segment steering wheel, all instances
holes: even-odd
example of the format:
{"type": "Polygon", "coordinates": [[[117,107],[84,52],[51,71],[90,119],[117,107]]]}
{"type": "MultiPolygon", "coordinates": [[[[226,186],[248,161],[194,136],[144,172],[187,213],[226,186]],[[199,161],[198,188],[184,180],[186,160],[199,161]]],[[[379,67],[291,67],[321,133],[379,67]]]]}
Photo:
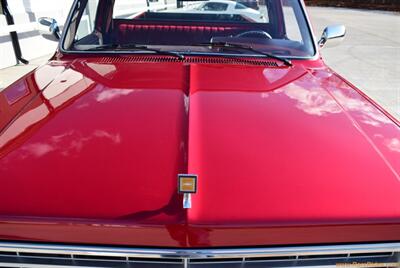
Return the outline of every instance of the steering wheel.
{"type": "Polygon", "coordinates": [[[259,38],[272,39],[272,36],[268,33],[264,31],[260,30],[254,30],[252,31],[248,31],[237,34],[235,37],[239,38],[243,37],[254,38],[259,38]]]}

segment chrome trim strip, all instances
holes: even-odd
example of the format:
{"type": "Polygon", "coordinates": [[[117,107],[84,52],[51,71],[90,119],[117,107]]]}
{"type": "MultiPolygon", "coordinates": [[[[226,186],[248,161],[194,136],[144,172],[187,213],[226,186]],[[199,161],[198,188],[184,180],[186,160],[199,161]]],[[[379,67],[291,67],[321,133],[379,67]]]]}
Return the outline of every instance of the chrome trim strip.
{"type": "Polygon", "coordinates": [[[62,265],[53,265],[35,264],[31,264],[25,263],[27,264],[19,263],[0,263],[0,267],[4,267],[11,268],[9,267],[26,268],[65,268],[69,268],[73,267],[78,268],[93,268],[93,266],[80,266],[62,265]]]}
{"type": "Polygon", "coordinates": [[[309,60],[315,60],[319,58],[320,56],[320,52],[318,44],[313,27],[312,26],[309,14],[307,11],[307,7],[304,0],[299,0],[301,5],[302,11],[305,17],[308,30],[312,39],[312,41],[314,49],[314,55],[309,58],[309,60]]]}
{"type": "Polygon", "coordinates": [[[278,247],[252,248],[211,249],[171,249],[153,248],[151,249],[141,248],[94,246],[66,245],[38,244],[28,243],[0,242],[0,252],[11,252],[28,253],[51,254],[85,255],[96,256],[109,256],[116,257],[168,259],[169,258],[212,259],[235,258],[271,257],[298,256],[323,255],[349,254],[366,253],[400,252],[400,243],[353,244],[349,245],[304,246],[278,247]]]}
{"type": "Polygon", "coordinates": [[[65,49],[64,51],[63,46],[65,41],[66,35],[69,30],[71,21],[72,20],[73,12],[76,8],[79,0],[74,0],[74,1],[71,7],[65,23],[64,22],[64,27],[61,34],[61,37],[58,44],[58,50],[62,53],[64,53],[65,49]]]}

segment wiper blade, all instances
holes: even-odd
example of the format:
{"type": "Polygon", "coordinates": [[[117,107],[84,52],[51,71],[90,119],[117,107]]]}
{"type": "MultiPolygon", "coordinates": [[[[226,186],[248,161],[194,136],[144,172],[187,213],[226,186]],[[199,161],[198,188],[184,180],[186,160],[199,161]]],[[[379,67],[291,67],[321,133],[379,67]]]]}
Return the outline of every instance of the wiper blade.
{"type": "Polygon", "coordinates": [[[292,66],[292,62],[289,60],[285,58],[268,53],[255,49],[251,46],[244,45],[231,43],[227,42],[211,42],[209,43],[201,43],[190,45],[193,46],[208,46],[222,48],[233,48],[246,50],[262,55],[266,56],[266,57],[278,60],[282,62],[286,65],[288,66],[292,66]]]}
{"type": "Polygon", "coordinates": [[[118,50],[137,50],[150,51],[155,53],[156,54],[173,56],[178,58],[182,61],[185,57],[181,54],[176,52],[159,50],[160,49],[148,48],[150,47],[134,44],[103,44],[105,45],[101,45],[91,48],[84,50],[87,51],[92,51],[111,50],[111,49],[118,50]]]}

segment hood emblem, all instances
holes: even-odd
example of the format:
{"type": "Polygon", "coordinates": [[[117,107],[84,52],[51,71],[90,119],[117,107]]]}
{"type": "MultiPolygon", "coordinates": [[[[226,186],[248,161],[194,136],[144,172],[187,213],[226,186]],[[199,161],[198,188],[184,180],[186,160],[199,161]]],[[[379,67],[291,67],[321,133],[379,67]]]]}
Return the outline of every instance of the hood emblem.
{"type": "Polygon", "coordinates": [[[193,194],[197,192],[197,175],[189,174],[178,174],[178,191],[179,193],[184,195],[183,198],[183,208],[187,209],[191,208],[191,194],[193,194]]]}

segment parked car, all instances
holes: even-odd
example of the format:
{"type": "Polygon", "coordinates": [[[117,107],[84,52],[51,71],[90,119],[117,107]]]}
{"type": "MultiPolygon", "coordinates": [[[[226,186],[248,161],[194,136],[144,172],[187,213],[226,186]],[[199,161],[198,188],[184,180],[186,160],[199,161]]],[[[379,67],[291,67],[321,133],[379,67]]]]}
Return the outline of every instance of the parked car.
{"type": "Polygon", "coordinates": [[[209,0],[211,1],[206,1],[202,3],[197,7],[189,12],[209,13],[211,14],[215,13],[219,14],[223,13],[228,14],[237,14],[250,19],[256,22],[261,22],[265,21],[264,16],[258,11],[254,9],[248,7],[241,3],[233,1],[225,0],[209,0]]]}
{"type": "Polygon", "coordinates": [[[268,22],[255,22],[239,14],[185,12],[192,3],[158,4],[146,10],[131,9],[128,18],[116,18],[113,7],[123,0],[75,0],[62,34],[55,19],[41,18],[42,34],[59,42],[58,49],[47,63],[31,72],[0,92],[0,267],[272,267],[331,267],[367,263],[382,267],[397,266],[400,252],[400,123],[357,88],[325,65],[319,50],[336,44],[345,37],[345,26],[327,26],[319,42],[315,42],[303,2],[299,0],[269,0],[261,10],[268,13],[268,22]]]}

